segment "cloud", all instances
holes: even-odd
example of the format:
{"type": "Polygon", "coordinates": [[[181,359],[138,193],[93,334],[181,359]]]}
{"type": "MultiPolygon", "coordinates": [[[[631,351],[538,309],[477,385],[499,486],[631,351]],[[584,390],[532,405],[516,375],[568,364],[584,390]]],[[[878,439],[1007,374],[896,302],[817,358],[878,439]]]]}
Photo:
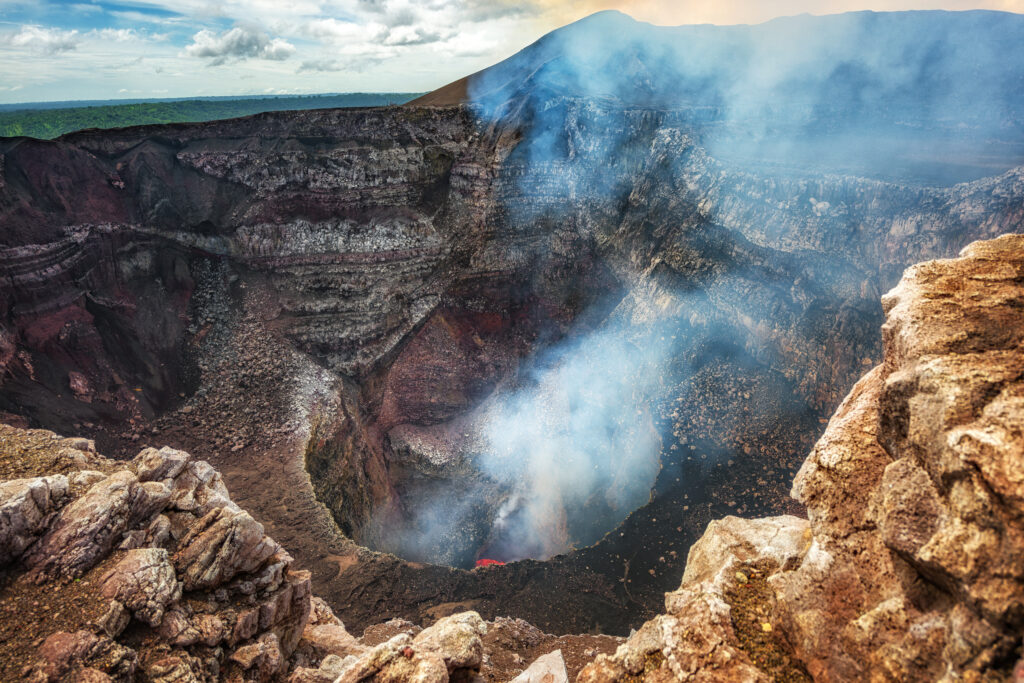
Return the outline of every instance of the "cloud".
{"type": "Polygon", "coordinates": [[[298,68],[297,73],[318,72],[337,72],[341,71],[352,72],[362,72],[385,61],[383,57],[375,56],[363,56],[343,61],[331,58],[318,59],[303,61],[298,68]]]}
{"type": "Polygon", "coordinates": [[[458,13],[466,20],[470,22],[481,22],[520,16],[537,12],[538,10],[532,3],[514,2],[510,0],[460,0],[455,3],[458,13]]]}
{"type": "Polygon", "coordinates": [[[366,40],[377,40],[384,35],[384,28],[379,25],[367,25],[349,21],[345,21],[334,18],[321,18],[308,21],[301,26],[301,34],[315,40],[335,42],[344,41],[350,42],[366,40]]]}
{"type": "Polygon", "coordinates": [[[54,55],[76,49],[82,38],[81,34],[76,30],[64,31],[57,29],[31,25],[21,26],[20,31],[11,37],[10,44],[15,47],[24,47],[48,55],[54,55]]]}
{"type": "Polygon", "coordinates": [[[140,38],[134,29],[120,29],[106,28],[89,33],[105,41],[126,42],[140,38]]]}
{"type": "Polygon", "coordinates": [[[278,38],[272,38],[264,32],[248,27],[238,26],[218,34],[206,29],[200,31],[193,36],[193,43],[184,48],[187,56],[209,59],[212,66],[217,66],[232,61],[255,59],[278,61],[288,59],[296,52],[296,48],[285,40],[278,38]]]}
{"type": "Polygon", "coordinates": [[[440,42],[452,36],[450,33],[443,33],[439,30],[430,29],[422,27],[406,26],[400,26],[392,29],[384,41],[384,45],[395,46],[408,46],[419,45],[440,42]]]}
{"type": "Polygon", "coordinates": [[[298,69],[298,73],[309,72],[335,72],[343,70],[344,66],[337,60],[331,59],[320,59],[318,60],[311,60],[302,62],[298,69]]]}

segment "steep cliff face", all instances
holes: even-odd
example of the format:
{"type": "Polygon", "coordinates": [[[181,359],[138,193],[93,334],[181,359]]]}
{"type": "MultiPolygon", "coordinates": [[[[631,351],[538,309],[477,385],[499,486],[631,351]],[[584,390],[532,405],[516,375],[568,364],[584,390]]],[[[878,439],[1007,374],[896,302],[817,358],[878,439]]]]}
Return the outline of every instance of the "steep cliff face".
{"type": "MultiPolygon", "coordinates": [[[[129,455],[148,442],[184,446],[218,466],[242,503],[313,571],[315,583],[353,625],[386,615],[419,618],[436,603],[469,603],[486,616],[517,613],[549,629],[629,631],[680,578],[684,549],[710,518],[733,512],[764,515],[786,509],[786,487],[826,416],[864,367],[879,358],[877,299],[910,261],[953,254],[970,240],[1020,228],[1024,187],[1019,169],[994,178],[938,190],[793,170],[760,174],[713,159],[691,138],[691,112],[641,109],[583,99],[553,99],[551,152],[538,159],[529,117],[484,126],[467,107],[267,114],[237,121],[75,134],[54,142],[4,140],[0,217],[4,225],[0,407],[49,428],[91,434],[108,452],[129,455]],[[400,561],[356,548],[349,539],[394,549],[382,528],[415,531],[415,502],[433,496],[446,501],[463,481],[482,479],[467,446],[483,402],[524,382],[536,352],[611,326],[640,339],[657,324],[671,331],[651,408],[642,425],[662,443],[651,501],[639,511],[599,509],[610,528],[626,517],[621,533],[545,564],[525,563],[470,573],[400,561]],[[546,599],[580,585],[572,606],[555,607],[546,599]],[[401,597],[379,604],[399,584],[401,597]]],[[[494,486],[471,503],[450,542],[414,559],[469,567],[487,541],[495,508],[507,493],[494,486]]]]}
{"type": "Polygon", "coordinates": [[[1021,657],[1022,602],[1024,593],[1021,479],[1022,299],[1024,292],[1024,238],[1007,236],[968,246],[957,259],[928,262],[913,267],[884,299],[883,362],[861,379],[841,405],[795,479],[792,495],[807,506],[809,521],[793,517],[745,520],[732,517],[713,523],[691,551],[681,589],[666,596],[666,613],[645,625],[614,657],[601,657],[581,674],[580,681],[623,680],[642,672],[656,680],[658,673],[697,680],[797,680],[810,674],[815,680],[1002,680],[1021,657]]]}

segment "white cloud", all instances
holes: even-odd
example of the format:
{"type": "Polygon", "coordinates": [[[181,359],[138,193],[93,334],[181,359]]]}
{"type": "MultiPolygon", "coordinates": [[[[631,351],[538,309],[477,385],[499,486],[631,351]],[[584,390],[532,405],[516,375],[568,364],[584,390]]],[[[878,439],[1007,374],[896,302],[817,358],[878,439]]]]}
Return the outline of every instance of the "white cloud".
{"type": "Polygon", "coordinates": [[[107,28],[90,32],[90,36],[94,36],[106,41],[127,42],[141,37],[132,29],[117,29],[107,28]]]}
{"type": "Polygon", "coordinates": [[[333,72],[361,73],[372,67],[379,65],[384,61],[384,57],[376,56],[358,56],[360,57],[349,58],[343,61],[338,59],[328,58],[309,60],[302,62],[296,73],[318,72],[322,73],[333,72]]]}
{"type": "Polygon", "coordinates": [[[311,72],[335,72],[343,70],[344,67],[339,60],[333,59],[317,59],[313,60],[302,61],[298,69],[298,73],[311,72]]]}
{"type": "Polygon", "coordinates": [[[295,46],[280,38],[272,38],[264,32],[248,27],[238,26],[218,34],[206,29],[200,31],[193,36],[193,43],[184,48],[187,56],[210,59],[210,64],[216,66],[234,60],[257,59],[280,61],[291,57],[296,51],[295,46]]]}
{"type": "Polygon", "coordinates": [[[363,24],[330,18],[320,18],[307,21],[298,28],[300,32],[311,39],[332,42],[377,41],[386,33],[386,28],[378,23],[363,24]]]}
{"type": "Polygon", "coordinates": [[[384,42],[386,45],[397,46],[407,46],[420,45],[438,42],[445,40],[450,37],[451,33],[427,27],[417,26],[398,26],[389,31],[388,35],[384,42]]]}
{"type": "Polygon", "coordinates": [[[10,45],[17,47],[24,47],[43,54],[52,55],[76,49],[81,40],[81,35],[77,30],[65,31],[57,29],[31,25],[21,26],[21,30],[10,38],[10,45]]]}

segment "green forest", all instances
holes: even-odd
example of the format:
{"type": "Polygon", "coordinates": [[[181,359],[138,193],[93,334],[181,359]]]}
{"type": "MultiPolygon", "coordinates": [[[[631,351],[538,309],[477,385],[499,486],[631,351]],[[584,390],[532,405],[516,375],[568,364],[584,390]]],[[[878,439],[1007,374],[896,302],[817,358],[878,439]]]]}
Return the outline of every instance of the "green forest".
{"type": "Polygon", "coordinates": [[[270,111],[301,110],[329,108],[382,106],[406,103],[422,93],[347,93],[349,94],[240,99],[227,99],[164,101],[94,106],[0,111],[0,137],[26,136],[43,139],[51,139],[70,132],[91,128],[105,129],[148,124],[207,121],[239,117],[270,111]]]}

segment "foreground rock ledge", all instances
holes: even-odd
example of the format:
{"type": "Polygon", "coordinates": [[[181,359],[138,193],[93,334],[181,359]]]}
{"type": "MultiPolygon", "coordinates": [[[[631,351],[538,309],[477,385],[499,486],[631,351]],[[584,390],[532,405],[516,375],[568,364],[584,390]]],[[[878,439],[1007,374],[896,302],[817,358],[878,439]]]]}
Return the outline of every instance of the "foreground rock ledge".
{"type": "MultiPolygon", "coordinates": [[[[909,270],[899,285],[885,297],[884,362],[861,380],[842,404],[796,478],[792,494],[808,509],[809,521],[791,516],[752,520],[731,517],[714,522],[690,552],[681,588],[666,595],[666,613],[651,620],[611,655],[616,639],[589,640],[588,658],[605,651],[579,673],[578,681],[1001,680],[1024,675],[1020,644],[1024,614],[1024,236],[1007,236],[967,247],[959,259],[924,263],[909,270]]],[[[146,449],[128,464],[98,456],[91,442],[0,425],[0,471],[19,473],[0,483],[0,567],[6,576],[0,598],[0,679],[38,681],[271,681],[307,682],[505,680],[530,666],[516,649],[535,657],[580,645],[570,637],[554,639],[515,619],[485,623],[472,611],[446,617],[425,630],[405,622],[391,622],[356,639],[325,604],[310,594],[309,577],[252,517],[233,503],[216,469],[182,451],[146,449]]]]}
{"type": "Polygon", "coordinates": [[[928,262],[909,269],[897,287],[884,297],[884,362],[861,379],[837,411],[794,481],[793,496],[808,508],[809,521],[791,517],[751,520],[732,518],[713,522],[690,552],[682,587],[666,597],[666,613],[645,624],[614,656],[601,656],[581,673],[579,681],[663,680],[752,681],[812,679],[826,681],[1024,680],[1024,662],[1020,663],[1024,610],[1024,236],[1014,235],[968,245],[957,259],[928,262]]]}

